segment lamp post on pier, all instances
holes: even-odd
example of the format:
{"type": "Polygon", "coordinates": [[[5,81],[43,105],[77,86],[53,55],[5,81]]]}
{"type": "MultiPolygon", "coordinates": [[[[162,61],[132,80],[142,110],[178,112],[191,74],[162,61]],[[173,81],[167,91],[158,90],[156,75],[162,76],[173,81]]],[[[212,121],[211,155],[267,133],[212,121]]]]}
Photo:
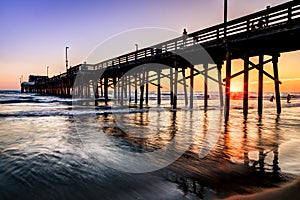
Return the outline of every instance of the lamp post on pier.
{"type": "Polygon", "coordinates": [[[226,38],[227,34],[227,14],[228,0],[224,0],[224,38],[226,38]]]}
{"type": "Polygon", "coordinates": [[[47,77],[49,77],[48,72],[49,66],[47,66],[47,77]]]}
{"type": "Polygon", "coordinates": [[[137,54],[138,48],[138,44],[135,44],[136,49],[135,56],[135,60],[137,60],[137,54]]]}
{"type": "Polygon", "coordinates": [[[68,62],[67,51],[69,47],[67,45],[65,49],[66,51],[65,50],[66,58],[66,72],[68,69],[68,62]]]}

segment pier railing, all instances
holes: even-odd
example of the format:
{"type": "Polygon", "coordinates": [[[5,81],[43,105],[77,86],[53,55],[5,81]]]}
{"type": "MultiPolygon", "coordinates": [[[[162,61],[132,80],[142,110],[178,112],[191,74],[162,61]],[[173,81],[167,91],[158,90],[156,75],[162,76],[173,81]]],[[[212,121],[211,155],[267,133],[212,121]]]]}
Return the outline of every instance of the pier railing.
{"type": "Polygon", "coordinates": [[[237,36],[238,34],[251,33],[255,34],[256,31],[265,30],[277,26],[294,22],[292,21],[300,17],[300,1],[291,1],[286,3],[263,10],[240,18],[229,21],[226,25],[226,34],[224,30],[225,24],[221,24],[188,34],[187,37],[182,36],[156,45],[133,52],[114,58],[92,65],[83,65],[84,69],[93,70],[98,70],[110,67],[117,66],[119,67],[126,63],[135,63],[138,59],[143,59],[168,52],[172,52],[183,51],[183,50],[198,44],[204,45],[210,43],[223,43],[225,36],[229,39],[233,36],[237,36]]]}

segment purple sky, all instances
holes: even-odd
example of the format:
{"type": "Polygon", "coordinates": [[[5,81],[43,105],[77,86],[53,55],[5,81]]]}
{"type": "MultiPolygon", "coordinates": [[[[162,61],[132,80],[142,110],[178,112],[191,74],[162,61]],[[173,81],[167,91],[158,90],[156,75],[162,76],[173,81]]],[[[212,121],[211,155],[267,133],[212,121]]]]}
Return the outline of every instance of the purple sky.
{"type": "MultiPolygon", "coordinates": [[[[74,65],[82,63],[92,49],[108,38],[121,32],[137,28],[150,27],[166,28],[181,33],[183,28],[187,28],[188,32],[191,32],[223,22],[223,0],[144,0],[114,0],[104,1],[94,0],[90,1],[64,0],[0,0],[0,25],[1,29],[0,46],[0,89],[19,89],[19,78],[23,75],[25,81],[29,74],[35,74],[46,75],[46,66],[50,66],[49,71],[51,76],[65,70],[65,46],[69,46],[69,57],[70,65],[74,65]]],[[[228,18],[233,19],[263,9],[268,5],[273,6],[287,1],[276,0],[228,0],[228,18]]],[[[134,43],[132,47],[134,50],[134,43]]]]}

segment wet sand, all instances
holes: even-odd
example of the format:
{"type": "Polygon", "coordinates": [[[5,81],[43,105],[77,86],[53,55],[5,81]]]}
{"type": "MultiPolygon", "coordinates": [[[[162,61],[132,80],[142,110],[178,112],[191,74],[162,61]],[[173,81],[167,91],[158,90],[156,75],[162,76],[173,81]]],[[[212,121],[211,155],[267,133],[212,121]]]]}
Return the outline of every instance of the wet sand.
{"type": "Polygon", "coordinates": [[[247,195],[235,195],[225,199],[226,200],[263,200],[267,199],[286,200],[296,200],[300,199],[300,178],[297,179],[291,183],[285,184],[277,188],[262,190],[264,191],[255,194],[247,195]]]}
{"type": "Polygon", "coordinates": [[[262,194],[262,199],[265,199],[263,195],[268,195],[270,192],[276,196],[278,192],[284,196],[289,195],[293,196],[297,189],[300,191],[300,178],[297,182],[289,183],[296,179],[295,175],[278,172],[261,172],[256,170],[252,167],[241,163],[234,163],[229,161],[223,156],[216,154],[218,153],[211,154],[200,160],[194,153],[187,152],[175,162],[166,168],[154,173],[157,174],[172,182],[176,182],[185,194],[196,194],[201,199],[230,199],[250,198],[257,199],[262,194]],[[283,187],[279,190],[269,188],[280,188],[284,184],[289,184],[283,187]],[[256,193],[259,193],[265,190],[267,191],[262,193],[256,198],[256,193]]]}

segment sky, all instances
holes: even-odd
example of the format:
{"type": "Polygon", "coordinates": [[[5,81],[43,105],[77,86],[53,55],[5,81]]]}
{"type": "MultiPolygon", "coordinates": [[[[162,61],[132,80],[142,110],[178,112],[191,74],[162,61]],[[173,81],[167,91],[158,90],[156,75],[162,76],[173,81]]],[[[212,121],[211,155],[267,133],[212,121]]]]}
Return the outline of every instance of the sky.
{"type": "MultiPolygon", "coordinates": [[[[1,29],[0,38],[0,90],[9,89],[20,89],[20,77],[25,82],[30,74],[41,75],[46,75],[49,65],[49,77],[65,71],[65,46],[69,47],[68,51],[69,65],[73,66],[84,62],[92,50],[112,36],[134,29],[139,29],[147,27],[153,27],[170,30],[181,33],[184,27],[191,33],[223,22],[223,0],[139,0],[112,0],[107,1],[89,0],[0,0],[0,25],[1,29]]],[[[300,52],[281,54],[279,62],[279,72],[283,83],[281,91],[300,91],[300,68],[298,67],[300,59],[300,52]]],[[[282,0],[228,0],[228,19],[233,19],[264,9],[267,5],[274,6],[286,2],[282,0]]],[[[272,83],[266,82],[265,90],[272,91],[273,87],[272,83]]],[[[239,89],[241,79],[237,79],[232,82],[239,89]]],[[[234,64],[233,71],[239,69],[240,62],[234,64]]],[[[250,89],[256,90],[255,79],[250,89]]],[[[131,48],[134,50],[134,43],[131,48]]]]}

